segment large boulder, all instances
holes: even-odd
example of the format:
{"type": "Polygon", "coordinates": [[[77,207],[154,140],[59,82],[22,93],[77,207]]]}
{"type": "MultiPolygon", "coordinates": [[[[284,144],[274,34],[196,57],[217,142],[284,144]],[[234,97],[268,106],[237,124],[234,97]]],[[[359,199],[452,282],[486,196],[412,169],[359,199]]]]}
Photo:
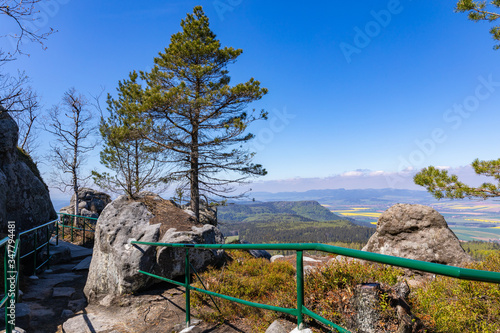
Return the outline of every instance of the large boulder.
{"type": "MultiPolygon", "coordinates": [[[[200,223],[204,224],[208,224],[212,225],[217,226],[217,207],[211,207],[205,204],[200,204],[199,211],[199,219],[200,223]]],[[[186,205],[181,207],[185,210],[185,212],[189,214],[194,217],[195,215],[194,211],[190,208],[190,205],[186,205]]]]}
{"type": "MultiPolygon", "coordinates": [[[[87,297],[91,302],[103,295],[120,295],[132,293],[147,287],[158,280],[139,273],[139,269],[169,278],[175,278],[184,274],[184,259],[185,249],[176,249],[142,245],[130,245],[131,240],[150,242],[175,243],[223,243],[224,239],[219,229],[212,225],[198,223],[192,216],[184,211],[172,201],[166,200],[157,195],[150,192],[140,192],[135,200],[122,195],[108,205],[101,214],[97,222],[93,255],[84,292],[87,297]]],[[[191,249],[190,254],[191,263],[198,271],[210,265],[216,265],[223,259],[223,250],[197,250],[191,249]]]]}
{"type": "Polygon", "coordinates": [[[383,213],[379,218],[376,232],[369,240],[367,244],[362,250],[400,257],[442,264],[457,266],[462,266],[472,261],[461,247],[458,239],[448,226],[443,216],[431,207],[417,204],[396,204],[383,213]]]}
{"type": "Polygon", "coordinates": [[[35,164],[27,154],[17,147],[18,135],[18,126],[9,114],[0,105],[0,233],[7,233],[7,221],[15,221],[18,232],[30,229],[44,223],[57,218],[57,216],[50,199],[48,188],[43,181],[35,164]]]}
{"type": "MultiPolygon", "coordinates": [[[[107,194],[93,189],[87,188],[80,188],[78,192],[79,202],[78,204],[79,208],[79,215],[89,217],[93,217],[98,218],[101,213],[104,209],[111,201],[111,197],[107,194]]],[[[64,207],[60,209],[60,213],[74,214],[75,210],[76,200],[76,196],[77,195],[73,194],[69,206],[64,207]]]]}

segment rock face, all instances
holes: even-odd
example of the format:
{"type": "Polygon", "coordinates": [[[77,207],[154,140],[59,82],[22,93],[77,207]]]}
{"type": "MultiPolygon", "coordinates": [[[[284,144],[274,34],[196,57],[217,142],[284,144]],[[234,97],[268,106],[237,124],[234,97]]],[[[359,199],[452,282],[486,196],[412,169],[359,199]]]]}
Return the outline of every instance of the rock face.
{"type": "MultiPolygon", "coordinates": [[[[208,206],[200,204],[199,212],[200,218],[200,223],[204,224],[208,224],[212,225],[217,226],[217,208],[208,207],[208,206]]],[[[184,205],[186,206],[183,206],[185,212],[189,214],[194,217],[195,213],[191,209],[189,205],[184,205]]]]}
{"type": "MultiPolygon", "coordinates": [[[[138,195],[138,200],[132,200],[124,196],[120,196],[106,207],[99,217],[96,229],[94,251],[84,292],[88,299],[92,301],[101,295],[120,295],[132,293],[160,281],[137,272],[141,270],[169,278],[174,278],[184,274],[184,259],[185,249],[160,248],[142,245],[130,245],[129,240],[135,240],[147,242],[188,243],[223,243],[224,239],[220,231],[215,226],[199,223],[189,214],[185,212],[173,202],[163,199],[157,195],[150,192],[143,192],[138,195]]],[[[191,263],[198,270],[216,264],[223,258],[223,250],[197,250],[191,249],[190,254],[191,263]]]]}
{"type": "Polygon", "coordinates": [[[360,284],[355,287],[353,296],[349,302],[348,308],[353,312],[353,315],[349,316],[347,328],[352,332],[367,333],[377,333],[390,332],[405,333],[420,332],[422,327],[421,321],[411,313],[411,309],[407,301],[410,291],[408,284],[404,280],[393,286],[375,283],[360,284]]]}
{"type": "Polygon", "coordinates": [[[38,170],[32,160],[23,152],[17,148],[18,134],[18,128],[15,122],[2,106],[0,106],[0,232],[7,233],[7,221],[15,221],[17,232],[27,230],[44,223],[57,218],[57,216],[50,199],[49,192],[39,175],[38,170]]]}
{"type": "Polygon", "coordinates": [[[412,205],[408,204],[396,204],[383,213],[378,220],[377,229],[375,233],[369,240],[367,244],[362,250],[372,252],[448,265],[461,266],[471,261],[471,259],[460,246],[458,238],[455,235],[449,228],[443,216],[431,207],[416,204],[412,205]]]}
{"type": "MultiPolygon", "coordinates": [[[[90,217],[98,218],[101,213],[107,205],[111,202],[111,198],[108,194],[95,190],[88,188],[82,188],[78,190],[79,202],[79,215],[83,216],[90,217]]],[[[74,210],[76,202],[76,197],[74,193],[68,206],[64,207],[60,209],[60,213],[74,214],[74,210]]]]}

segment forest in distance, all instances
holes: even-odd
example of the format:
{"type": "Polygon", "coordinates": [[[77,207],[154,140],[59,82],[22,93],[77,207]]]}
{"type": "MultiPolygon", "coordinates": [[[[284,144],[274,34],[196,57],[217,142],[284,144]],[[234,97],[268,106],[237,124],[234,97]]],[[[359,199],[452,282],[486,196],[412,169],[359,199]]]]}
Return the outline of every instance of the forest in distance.
{"type": "Polygon", "coordinates": [[[253,202],[233,204],[218,207],[218,219],[221,230],[225,236],[239,236],[239,239],[253,243],[306,243],[310,242],[327,243],[337,242],[354,243],[366,243],[375,230],[374,226],[363,226],[353,223],[352,219],[341,217],[315,201],[279,201],[277,202],[253,202]]]}

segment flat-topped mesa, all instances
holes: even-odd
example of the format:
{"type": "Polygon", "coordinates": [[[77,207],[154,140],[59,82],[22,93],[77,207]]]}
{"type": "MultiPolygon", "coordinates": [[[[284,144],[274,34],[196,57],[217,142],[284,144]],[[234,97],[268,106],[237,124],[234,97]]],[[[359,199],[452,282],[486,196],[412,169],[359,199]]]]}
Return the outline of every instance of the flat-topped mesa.
{"type": "MultiPolygon", "coordinates": [[[[97,223],[95,236],[94,251],[84,292],[90,302],[98,300],[107,295],[120,295],[133,293],[160,281],[139,273],[139,269],[172,279],[184,275],[184,266],[185,250],[181,248],[169,248],[141,245],[130,245],[131,240],[147,242],[178,243],[212,243],[222,244],[224,239],[219,229],[212,225],[199,223],[194,217],[170,200],[165,200],[156,194],[149,192],[140,192],[135,200],[122,196],[108,204],[99,217],[97,223]]],[[[223,258],[223,250],[199,250],[191,249],[190,254],[191,262],[197,271],[212,265],[217,265],[223,258]]]]}
{"type": "Polygon", "coordinates": [[[14,221],[17,232],[27,230],[57,218],[56,213],[51,202],[48,189],[40,177],[36,164],[32,161],[30,157],[17,147],[18,135],[18,127],[16,123],[5,109],[0,105],[0,232],[7,233],[7,221],[14,221]]]}
{"type": "Polygon", "coordinates": [[[443,216],[431,207],[417,204],[396,204],[383,213],[379,218],[377,225],[377,230],[362,250],[372,252],[418,260],[461,267],[472,261],[472,260],[461,247],[458,239],[448,226],[443,216]]]}

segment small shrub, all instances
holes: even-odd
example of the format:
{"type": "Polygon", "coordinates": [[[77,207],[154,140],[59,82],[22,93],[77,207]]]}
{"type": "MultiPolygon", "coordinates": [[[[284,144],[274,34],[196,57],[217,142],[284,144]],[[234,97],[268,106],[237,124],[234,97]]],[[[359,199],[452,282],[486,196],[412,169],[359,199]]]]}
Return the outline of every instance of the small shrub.
{"type": "Polygon", "coordinates": [[[335,323],[345,327],[354,312],[349,303],[350,300],[353,296],[356,285],[364,283],[383,283],[391,285],[395,284],[403,274],[402,270],[398,268],[385,265],[370,264],[357,261],[348,262],[344,260],[333,264],[325,266],[322,269],[313,271],[308,277],[306,281],[305,294],[305,299],[306,307],[335,323]]]}
{"type": "MultiPolygon", "coordinates": [[[[420,288],[416,289],[411,300],[413,310],[417,316],[423,320],[425,325],[435,332],[478,332],[492,333],[500,332],[500,285],[496,284],[461,280],[453,278],[439,276],[433,281],[420,288]]],[[[492,253],[482,262],[471,264],[468,268],[500,272],[500,252],[492,253]]]]}
{"type": "MultiPolygon", "coordinates": [[[[284,262],[271,263],[264,259],[255,259],[246,252],[242,251],[231,251],[232,262],[222,269],[211,269],[200,275],[208,290],[249,301],[287,308],[295,307],[296,294],[295,275],[295,269],[290,263],[284,262]]],[[[203,311],[201,315],[202,319],[213,322],[221,322],[238,318],[246,318],[252,323],[254,331],[264,331],[275,319],[279,318],[281,314],[273,311],[269,311],[243,305],[218,298],[214,299],[222,313],[218,313],[214,308],[212,312],[203,311]]],[[[192,298],[193,306],[198,309],[205,305],[213,306],[209,296],[195,291],[192,298]]],[[[200,282],[193,285],[202,289],[200,282]]]]}

